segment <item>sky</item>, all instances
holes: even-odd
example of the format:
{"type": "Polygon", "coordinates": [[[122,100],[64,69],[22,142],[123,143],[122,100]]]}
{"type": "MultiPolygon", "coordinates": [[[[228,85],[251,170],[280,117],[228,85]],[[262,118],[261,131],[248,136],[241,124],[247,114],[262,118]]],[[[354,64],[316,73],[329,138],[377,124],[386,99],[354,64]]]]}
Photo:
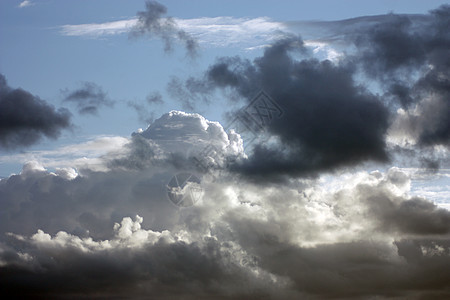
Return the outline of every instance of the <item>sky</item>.
{"type": "Polygon", "coordinates": [[[0,292],[17,298],[46,299],[375,299],[450,299],[450,23],[450,5],[445,1],[330,1],[216,1],[34,0],[23,1],[0,1],[0,292]]]}

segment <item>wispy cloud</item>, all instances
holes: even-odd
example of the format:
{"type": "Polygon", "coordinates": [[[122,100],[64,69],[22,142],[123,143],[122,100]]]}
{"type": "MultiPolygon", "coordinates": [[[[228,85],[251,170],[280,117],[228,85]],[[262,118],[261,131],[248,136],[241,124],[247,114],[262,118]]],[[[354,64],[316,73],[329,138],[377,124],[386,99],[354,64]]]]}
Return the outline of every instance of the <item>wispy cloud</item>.
{"type": "MultiPolygon", "coordinates": [[[[282,34],[287,28],[283,23],[274,21],[266,17],[252,18],[238,18],[222,16],[213,18],[173,19],[177,27],[196,38],[201,44],[213,46],[233,46],[242,44],[243,42],[247,45],[258,45],[274,39],[282,34]]],[[[61,34],[67,36],[74,36],[94,38],[98,38],[129,33],[138,21],[137,17],[128,19],[110,22],[72,25],[65,25],[61,26],[61,34]]]]}
{"type": "Polygon", "coordinates": [[[20,8],[22,8],[34,5],[34,3],[28,0],[24,0],[26,1],[22,1],[18,6],[20,8]]]}
{"type": "Polygon", "coordinates": [[[122,20],[110,22],[102,23],[95,23],[72,25],[65,25],[61,26],[61,34],[67,36],[82,36],[95,38],[105,36],[116,35],[126,33],[130,31],[132,27],[136,25],[137,21],[137,18],[131,18],[133,19],[122,20]]]}

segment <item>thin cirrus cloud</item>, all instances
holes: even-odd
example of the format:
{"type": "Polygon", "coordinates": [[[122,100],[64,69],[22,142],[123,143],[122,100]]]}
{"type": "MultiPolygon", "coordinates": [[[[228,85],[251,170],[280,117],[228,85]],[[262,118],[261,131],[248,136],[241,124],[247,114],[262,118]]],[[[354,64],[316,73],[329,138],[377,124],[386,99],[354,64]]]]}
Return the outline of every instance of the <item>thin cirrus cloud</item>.
{"type": "Polygon", "coordinates": [[[33,5],[35,4],[31,1],[27,0],[23,1],[18,5],[19,8],[23,8],[28,7],[33,5]]]}
{"type": "MultiPolygon", "coordinates": [[[[280,35],[282,30],[286,30],[286,26],[279,22],[275,22],[267,18],[255,18],[251,19],[247,18],[219,17],[211,18],[206,18],[186,19],[178,19],[174,18],[173,21],[178,27],[188,33],[201,44],[218,47],[231,46],[242,46],[243,41],[250,46],[255,45],[264,44],[280,35]]],[[[130,33],[138,23],[138,18],[131,18],[131,19],[95,24],[62,25],[60,33],[66,36],[74,36],[95,38],[130,33]]]]}

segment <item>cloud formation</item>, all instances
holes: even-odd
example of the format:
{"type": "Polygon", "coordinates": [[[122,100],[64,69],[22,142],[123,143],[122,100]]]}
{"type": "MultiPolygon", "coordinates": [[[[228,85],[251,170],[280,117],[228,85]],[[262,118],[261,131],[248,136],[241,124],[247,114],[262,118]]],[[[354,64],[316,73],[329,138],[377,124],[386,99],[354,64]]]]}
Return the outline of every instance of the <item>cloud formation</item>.
{"type": "Polygon", "coordinates": [[[172,45],[174,39],[184,43],[184,45],[189,55],[195,56],[197,48],[197,41],[188,33],[179,27],[172,17],[163,17],[167,12],[167,8],[163,5],[155,1],[146,1],[146,10],[137,13],[137,21],[131,32],[131,36],[143,36],[147,35],[151,37],[155,36],[161,38],[165,46],[164,50],[167,52],[171,51],[173,47],[172,45]]]}
{"type": "Polygon", "coordinates": [[[6,149],[13,149],[30,146],[38,142],[44,137],[55,139],[58,138],[62,130],[70,127],[70,112],[62,108],[57,110],[45,101],[20,88],[16,89],[9,87],[4,76],[0,73],[0,147],[6,149]]]}
{"type": "MultiPolygon", "coordinates": [[[[330,171],[370,161],[386,162],[395,155],[395,147],[414,148],[415,156],[422,161],[431,161],[430,156],[420,157],[434,146],[448,147],[449,137],[449,95],[448,52],[449,38],[445,29],[448,25],[450,7],[444,5],[427,15],[411,16],[394,14],[330,22],[307,22],[312,32],[329,29],[329,35],[322,33],[316,42],[305,43],[300,37],[287,34],[265,50],[263,55],[251,61],[236,56],[220,58],[200,77],[183,80],[174,77],[167,87],[172,97],[181,99],[187,108],[193,108],[195,103],[207,98],[217,89],[234,92],[230,100],[241,99],[248,106],[260,90],[264,90],[285,112],[282,117],[272,121],[266,132],[276,142],[267,144],[256,144],[252,155],[242,163],[233,165],[232,170],[250,177],[267,180],[288,176],[314,176],[323,171],[330,171]],[[330,60],[329,52],[325,57],[317,58],[315,45],[318,41],[346,51],[330,60]],[[372,81],[375,88],[364,82],[365,78],[372,81]]],[[[271,112],[265,108],[260,108],[259,117],[271,112]]],[[[302,24],[291,23],[290,28],[297,26],[302,30],[302,24]]]]}
{"type": "MultiPolygon", "coordinates": [[[[285,34],[253,61],[237,57],[221,57],[206,70],[203,77],[174,81],[174,94],[187,94],[186,105],[195,105],[195,101],[218,90],[225,90],[235,97],[229,101],[241,101],[252,120],[270,120],[251,151],[244,151],[244,135],[198,114],[172,110],[155,120],[144,130],[140,129],[127,138],[103,138],[59,150],[95,156],[84,159],[85,163],[57,168],[58,162],[34,161],[26,163],[20,173],[0,180],[0,292],[17,298],[96,299],[114,298],[199,299],[450,299],[450,211],[433,202],[433,193],[440,192],[445,201],[449,170],[439,170],[440,165],[448,163],[447,117],[448,105],[448,6],[444,6],[427,15],[414,17],[391,15],[315,24],[316,28],[330,28],[330,35],[322,36],[319,42],[334,46],[340,43],[355,45],[354,51],[330,60],[328,55],[320,56],[298,36],[285,34]],[[201,178],[201,195],[193,207],[181,208],[172,204],[169,193],[172,181],[181,172],[190,172],[201,178]],[[416,163],[426,165],[422,172],[386,165],[400,157],[409,159],[428,154],[416,163]],[[349,167],[360,166],[368,162],[382,162],[368,171],[349,167]],[[367,77],[379,86],[374,91],[360,82],[367,77]],[[400,47],[417,45],[417,49],[407,49],[404,57],[397,54],[400,47]],[[254,102],[254,95],[269,95],[267,102],[254,102]],[[438,187],[423,183],[433,176],[438,187]]],[[[156,2],[147,2],[147,11],[139,15],[144,31],[171,43],[179,28],[163,18],[166,8],[156,2]]],[[[1,96],[17,93],[48,108],[27,92],[9,88],[3,80],[1,96]]],[[[72,92],[82,108],[88,95],[105,95],[94,91],[72,92]]],[[[162,99],[157,93],[147,101],[153,105],[162,99]]],[[[242,111],[229,113],[241,117],[242,111]]]]}
{"type": "Polygon", "coordinates": [[[96,84],[92,82],[84,82],[81,87],[75,90],[71,91],[67,90],[68,89],[62,91],[64,95],[64,102],[74,103],[76,106],[80,114],[97,114],[99,107],[106,106],[111,107],[114,103],[112,100],[108,99],[107,94],[103,91],[101,87],[96,84]]]}
{"type": "Polygon", "coordinates": [[[19,8],[23,8],[34,5],[35,4],[31,1],[27,0],[23,1],[18,5],[19,8]]]}
{"type": "Polygon", "coordinates": [[[362,35],[357,36],[355,43],[360,49],[360,55],[359,59],[367,75],[380,81],[386,89],[386,94],[398,100],[404,109],[399,115],[399,120],[396,125],[398,130],[402,130],[410,135],[410,140],[421,146],[443,145],[448,146],[450,139],[450,75],[449,71],[450,61],[450,38],[447,32],[450,17],[450,5],[444,5],[430,12],[422,22],[415,22],[407,16],[395,15],[390,15],[386,22],[369,29],[362,35]]]}
{"type": "Polygon", "coordinates": [[[128,170],[112,169],[107,172],[88,172],[71,179],[52,174],[36,164],[28,164],[21,173],[0,181],[1,207],[0,268],[2,292],[19,297],[30,296],[46,298],[147,297],[162,298],[184,296],[190,299],[221,297],[236,299],[269,298],[273,299],[374,297],[387,298],[394,296],[402,298],[429,297],[448,298],[450,255],[449,225],[450,211],[439,208],[424,198],[410,197],[410,177],[397,167],[384,172],[347,174],[330,182],[300,181],[281,186],[271,185],[263,186],[240,182],[233,177],[223,176],[219,182],[203,181],[204,196],[195,206],[179,210],[169,203],[162,181],[167,180],[167,165],[154,164],[146,168],[128,170]]]}
{"type": "MultiPolygon", "coordinates": [[[[246,162],[234,166],[233,170],[251,176],[259,176],[269,180],[274,176],[309,176],[321,171],[329,171],[341,166],[353,165],[369,160],[386,161],[388,157],[385,148],[385,137],[388,126],[389,113],[378,97],[357,84],[354,79],[355,67],[346,61],[335,64],[327,60],[321,61],[309,57],[299,60],[295,59],[293,55],[308,55],[301,38],[291,37],[279,41],[265,50],[263,55],[252,62],[235,57],[223,57],[208,69],[205,75],[204,84],[208,89],[229,87],[235,90],[249,104],[260,89],[264,90],[283,109],[283,115],[268,126],[269,134],[278,138],[281,144],[274,146],[259,144],[246,162]]],[[[263,107],[259,114],[268,114],[263,107]]],[[[194,81],[187,80],[187,85],[194,81]]]]}

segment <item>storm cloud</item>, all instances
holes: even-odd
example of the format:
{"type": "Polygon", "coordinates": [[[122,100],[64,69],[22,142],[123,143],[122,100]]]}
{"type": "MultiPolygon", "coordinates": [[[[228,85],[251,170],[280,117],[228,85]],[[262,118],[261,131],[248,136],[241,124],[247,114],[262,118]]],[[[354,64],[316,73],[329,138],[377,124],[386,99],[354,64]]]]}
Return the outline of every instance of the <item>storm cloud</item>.
{"type": "Polygon", "coordinates": [[[308,55],[301,38],[292,37],[279,41],[264,51],[264,55],[251,62],[236,58],[222,58],[207,71],[207,80],[220,87],[232,87],[250,103],[259,90],[263,90],[283,109],[283,115],[273,121],[267,128],[270,134],[279,138],[281,145],[273,147],[261,144],[257,145],[251,157],[241,165],[234,165],[234,170],[250,175],[262,174],[266,178],[281,175],[313,175],[320,171],[328,171],[341,166],[352,165],[369,160],[387,161],[388,157],[385,148],[385,135],[388,127],[389,113],[387,109],[377,97],[356,83],[353,77],[356,68],[350,63],[346,62],[335,64],[327,60],[321,61],[308,57],[301,60],[293,59],[293,55],[308,55]]]}
{"type": "Polygon", "coordinates": [[[364,70],[368,76],[379,80],[386,89],[386,94],[395,97],[405,110],[405,114],[401,118],[408,121],[402,122],[402,129],[411,132],[414,140],[421,146],[443,145],[447,147],[450,140],[450,72],[450,37],[448,30],[450,19],[450,5],[443,5],[437,9],[433,10],[421,20],[404,15],[389,15],[386,21],[371,28],[355,38],[355,43],[360,50],[358,58],[364,70]]]}
{"type": "MultiPolygon", "coordinates": [[[[227,107],[243,104],[241,109],[226,112],[232,122],[227,126],[198,114],[173,110],[153,120],[153,115],[140,115],[141,120],[151,124],[127,137],[109,137],[58,148],[60,152],[78,151],[82,159],[66,160],[63,168],[47,160],[26,162],[19,173],[0,179],[0,293],[17,298],[64,299],[218,299],[450,299],[450,213],[447,200],[449,171],[438,168],[448,165],[449,77],[448,35],[449,7],[443,6],[426,15],[413,16],[392,14],[317,24],[330,34],[320,40],[330,47],[347,43],[351,51],[327,58],[317,56],[309,40],[287,33],[261,51],[261,55],[251,60],[239,56],[219,57],[200,77],[173,78],[168,85],[168,93],[192,110],[199,102],[216,105],[214,93],[223,92],[227,107]],[[187,189],[177,180],[186,174],[197,177],[198,199],[187,207],[179,207],[171,197],[174,190],[183,197],[187,189]],[[414,157],[416,165],[396,166],[400,159],[414,157]],[[82,152],[87,148],[104,150],[96,152],[82,152]],[[443,203],[435,200],[438,192],[443,203]]],[[[169,51],[177,38],[190,51],[189,36],[180,30],[173,19],[164,17],[167,8],[156,2],[146,2],[146,12],[140,12],[134,34],[161,38],[169,51]]],[[[106,94],[96,85],[87,83],[81,89],[66,93],[66,100],[76,104],[80,113],[90,113],[107,104],[106,94]]],[[[11,89],[0,76],[0,108],[11,99],[22,99],[25,108],[52,116],[66,116],[25,91],[11,89]]],[[[162,101],[162,96],[154,92],[145,103],[127,102],[140,112],[162,101]]]]}
{"type": "MultiPolygon", "coordinates": [[[[142,297],[169,298],[189,294],[192,299],[218,297],[237,299],[269,298],[280,299],[317,298],[418,297],[448,297],[450,243],[448,238],[450,212],[437,207],[427,199],[410,197],[410,179],[408,174],[396,167],[384,172],[361,172],[334,179],[335,190],[314,181],[278,186],[249,184],[232,177],[222,177],[220,182],[203,181],[204,194],[200,202],[190,208],[178,209],[169,203],[163,183],[177,170],[164,165],[154,164],[146,168],[134,169],[112,168],[106,172],[91,172],[85,170],[75,178],[64,178],[33,164],[25,166],[21,173],[0,181],[1,208],[0,267],[2,292],[12,295],[63,299],[67,298],[142,297]]],[[[194,117],[189,122],[197,123],[194,117]]]]}
{"type": "Polygon", "coordinates": [[[71,126],[69,110],[64,109],[56,109],[45,101],[20,88],[15,89],[8,86],[6,78],[0,73],[0,147],[6,149],[13,149],[30,146],[37,143],[44,137],[54,139],[58,138],[63,129],[67,129],[71,126]]]}

